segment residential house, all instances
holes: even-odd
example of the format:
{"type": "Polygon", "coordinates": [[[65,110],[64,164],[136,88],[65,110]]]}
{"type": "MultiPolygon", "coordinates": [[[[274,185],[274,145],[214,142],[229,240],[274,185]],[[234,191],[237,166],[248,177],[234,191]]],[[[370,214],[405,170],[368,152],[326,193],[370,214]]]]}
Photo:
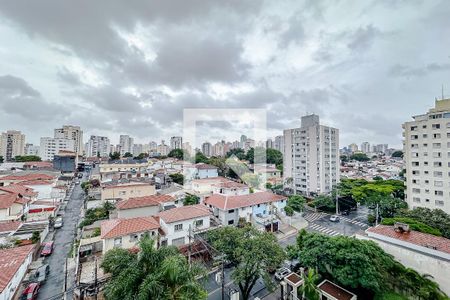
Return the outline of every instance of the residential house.
{"type": "Polygon", "coordinates": [[[184,199],[186,194],[182,186],[174,183],[173,184],[166,188],[164,188],[158,191],[158,194],[163,195],[168,195],[174,198],[175,199],[174,204],[176,207],[182,206],[183,199],[184,199]]]}
{"type": "Polygon", "coordinates": [[[130,198],[126,200],[119,201],[116,205],[117,213],[118,218],[122,218],[143,217],[153,216],[157,214],[164,209],[165,206],[168,206],[175,202],[174,198],[168,195],[150,195],[152,196],[147,196],[130,198]]]}
{"type": "Polygon", "coordinates": [[[55,176],[47,174],[41,173],[40,173],[39,173],[17,172],[17,173],[9,175],[2,177],[0,177],[0,186],[7,186],[11,184],[15,184],[23,182],[38,181],[50,181],[55,179],[55,176]]]}
{"type": "Polygon", "coordinates": [[[185,179],[189,181],[195,179],[201,179],[214,177],[218,177],[218,171],[217,167],[207,164],[203,163],[199,163],[197,164],[189,165],[185,165],[184,169],[184,173],[185,179]]]}
{"type": "Polygon", "coordinates": [[[152,183],[144,181],[116,181],[114,182],[103,183],[101,189],[101,201],[115,201],[120,199],[125,200],[134,197],[150,196],[156,194],[156,188],[152,183]]]}
{"type": "Polygon", "coordinates": [[[214,194],[211,196],[205,198],[204,204],[213,210],[213,215],[219,219],[223,225],[237,225],[240,218],[244,219],[247,222],[255,222],[261,225],[266,224],[267,221],[275,219],[277,213],[283,211],[287,203],[287,197],[267,192],[258,192],[245,195],[239,195],[231,196],[219,194],[214,194]]]}
{"type": "Polygon", "coordinates": [[[0,220],[18,220],[22,218],[22,216],[28,212],[30,200],[16,193],[8,191],[0,190],[0,220]]]}
{"type": "Polygon", "coordinates": [[[0,281],[0,300],[8,300],[12,299],[16,292],[21,282],[27,271],[28,267],[32,261],[34,245],[28,245],[26,246],[18,247],[0,250],[0,268],[1,272],[0,281]]]}
{"type": "MultiPolygon", "coordinates": [[[[138,217],[134,218],[122,218],[104,221],[101,224],[101,234],[100,236],[103,242],[103,255],[109,250],[116,248],[130,249],[136,247],[137,244],[142,236],[146,234],[158,240],[160,226],[158,218],[153,217],[138,217]]],[[[154,246],[158,246],[156,242],[154,246]]]]}
{"type": "Polygon", "coordinates": [[[210,221],[211,213],[208,208],[201,204],[192,205],[175,208],[161,212],[156,216],[160,218],[161,229],[165,232],[165,236],[161,238],[161,245],[172,245],[179,246],[190,243],[189,242],[190,229],[192,234],[195,232],[204,231],[210,229],[210,221]]]}
{"type": "Polygon", "coordinates": [[[450,295],[450,278],[449,274],[450,266],[450,239],[416,231],[409,230],[409,226],[400,224],[395,226],[380,225],[366,229],[367,236],[360,235],[356,235],[357,238],[371,240],[375,242],[386,252],[394,256],[399,262],[408,267],[413,269],[422,274],[426,274],[439,284],[440,288],[447,294],[450,295]]]}
{"type": "Polygon", "coordinates": [[[199,195],[209,195],[213,193],[218,193],[226,195],[244,195],[249,194],[249,187],[244,184],[236,182],[226,178],[218,176],[219,177],[213,177],[209,178],[199,179],[192,180],[191,185],[192,191],[199,195]]]}

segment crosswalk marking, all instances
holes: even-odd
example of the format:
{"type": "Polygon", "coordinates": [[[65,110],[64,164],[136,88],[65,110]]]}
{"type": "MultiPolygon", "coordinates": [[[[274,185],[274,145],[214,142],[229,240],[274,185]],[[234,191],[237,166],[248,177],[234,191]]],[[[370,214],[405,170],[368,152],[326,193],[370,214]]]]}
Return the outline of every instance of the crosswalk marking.
{"type": "Polygon", "coordinates": [[[357,225],[361,227],[368,227],[368,225],[359,221],[350,219],[345,217],[340,218],[342,219],[353,224],[357,225]]]}
{"type": "Polygon", "coordinates": [[[342,234],[333,230],[317,224],[314,224],[308,227],[311,229],[327,235],[334,236],[342,235],[342,234]]]}
{"type": "Polygon", "coordinates": [[[310,213],[308,214],[307,214],[303,217],[309,222],[313,222],[327,215],[324,213],[310,213]]]}

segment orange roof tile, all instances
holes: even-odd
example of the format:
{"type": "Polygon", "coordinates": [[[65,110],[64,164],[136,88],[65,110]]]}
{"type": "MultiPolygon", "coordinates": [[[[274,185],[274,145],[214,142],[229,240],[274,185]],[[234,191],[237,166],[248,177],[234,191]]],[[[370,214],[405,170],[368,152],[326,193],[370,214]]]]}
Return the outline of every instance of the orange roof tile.
{"type": "Polygon", "coordinates": [[[155,206],[159,205],[161,203],[173,201],[175,200],[172,196],[168,195],[150,195],[152,196],[148,196],[129,198],[128,200],[124,200],[117,203],[116,207],[120,210],[124,210],[129,209],[142,207],[155,206]]]}
{"type": "Polygon", "coordinates": [[[50,175],[38,173],[30,173],[32,174],[19,175],[15,174],[6,176],[5,177],[1,177],[0,180],[23,181],[43,180],[52,180],[56,177],[50,175]]]}
{"type": "Polygon", "coordinates": [[[0,232],[9,232],[17,230],[22,223],[18,221],[3,221],[1,222],[0,223],[0,232]]]}
{"type": "Polygon", "coordinates": [[[266,203],[274,202],[288,199],[286,197],[268,192],[258,192],[245,195],[239,195],[229,196],[218,194],[214,194],[210,196],[205,199],[205,204],[208,204],[224,210],[232,209],[251,206],[266,203]]]}
{"type": "Polygon", "coordinates": [[[26,198],[21,197],[17,194],[12,192],[8,192],[7,194],[0,194],[0,209],[3,209],[11,207],[12,204],[15,203],[24,204],[28,202],[30,200],[24,199],[26,198]]]}
{"type": "Polygon", "coordinates": [[[160,227],[159,221],[153,217],[139,217],[135,218],[122,218],[104,221],[101,224],[101,239],[107,239],[119,237],[131,234],[132,233],[137,233],[146,231],[150,230],[159,229],[160,227]]]}
{"type": "Polygon", "coordinates": [[[165,223],[170,223],[202,217],[205,217],[211,215],[209,209],[202,204],[198,204],[196,205],[192,205],[184,206],[167,210],[159,213],[157,216],[161,218],[165,223]]]}
{"type": "Polygon", "coordinates": [[[0,187],[0,190],[16,193],[26,197],[34,197],[38,195],[38,192],[36,192],[31,188],[26,187],[22,185],[15,184],[11,184],[11,185],[0,187]]]}
{"type": "Polygon", "coordinates": [[[18,270],[24,262],[27,257],[32,251],[34,249],[34,245],[26,245],[28,246],[17,247],[8,249],[0,250],[0,294],[5,289],[18,270]]]}
{"type": "Polygon", "coordinates": [[[443,237],[440,237],[429,234],[416,231],[402,232],[395,231],[393,226],[381,225],[377,225],[379,226],[368,228],[366,231],[369,233],[373,233],[381,235],[424,247],[435,247],[435,250],[443,252],[450,253],[450,240],[443,237]]]}

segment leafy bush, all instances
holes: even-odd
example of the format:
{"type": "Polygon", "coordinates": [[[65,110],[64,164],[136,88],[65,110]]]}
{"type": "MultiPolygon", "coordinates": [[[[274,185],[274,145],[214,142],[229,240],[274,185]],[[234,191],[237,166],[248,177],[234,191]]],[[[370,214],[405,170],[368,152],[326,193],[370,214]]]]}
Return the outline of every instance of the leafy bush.
{"type": "Polygon", "coordinates": [[[409,225],[411,230],[418,231],[424,233],[431,234],[437,236],[442,236],[441,232],[439,230],[421,222],[410,218],[405,218],[398,217],[394,218],[385,218],[383,219],[381,224],[386,225],[393,225],[397,222],[405,223],[409,225]]]}
{"type": "Polygon", "coordinates": [[[286,213],[287,216],[292,216],[294,213],[294,209],[290,206],[289,205],[284,208],[284,209],[286,213]]]}
{"type": "Polygon", "coordinates": [[[394,217],[403,217],[410,218],[425,224],[440,231],[443,237],[450,239],[450,215],[446,213],[440,209],[434,209],[432,210],[428,208],[415,208],[411,210],[402,210],[397,213],[394,217]]]}

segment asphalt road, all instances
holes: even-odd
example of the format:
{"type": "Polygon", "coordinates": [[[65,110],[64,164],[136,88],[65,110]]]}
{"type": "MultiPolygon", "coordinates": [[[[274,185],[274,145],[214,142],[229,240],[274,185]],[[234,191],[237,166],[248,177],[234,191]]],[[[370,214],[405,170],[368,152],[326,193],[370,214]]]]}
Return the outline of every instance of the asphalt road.
{"type": "Polygon", "coordinates": [[[38,295],[38,300],[61,299],[61,295],[63,291],[65,278],[65,269],[66,259],[71,249],[75,233],[75,229],[79,222],[81,208],[83,204],[83,199],[84,193],[79,185],[75,185],[69,200],[66,206],[65,213],[63,217],[63,227],[56,230],[54,237],[54,250],[52,254],[45,259],[45,263],[49,264],[50,268],[50,272],[49,277],[46,282],[41,288],[38,295]]]}

